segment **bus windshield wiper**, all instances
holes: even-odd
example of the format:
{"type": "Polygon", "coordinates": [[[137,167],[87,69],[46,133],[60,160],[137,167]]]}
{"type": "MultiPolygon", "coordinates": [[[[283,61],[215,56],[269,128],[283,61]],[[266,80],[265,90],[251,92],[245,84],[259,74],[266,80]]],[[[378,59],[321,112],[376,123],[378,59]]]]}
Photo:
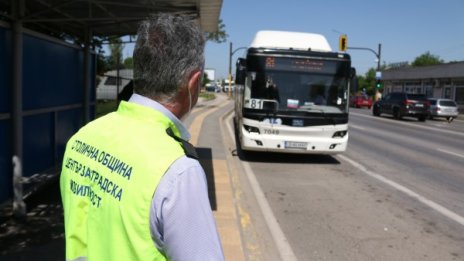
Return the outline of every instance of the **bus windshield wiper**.
{"type": "Polygon", "coordinates": [[[333,117],[331,117],[327,116],[326,111],[320,108],[314,107],[314,105],[305,105],[307,106],[302,106],[298,109],[300,110],[301,108],[303,111],[310,112],[319,112],[325,120],[330,121],[333,125],[334,123],[334,121],[333,117]]]}
{"type": "Polygon", "coordinates": [[[321,113],[325,114],[325,111],[323,109],[315,107],[312,105],[306,105],[299,107],[298,110],[303,110],[309,112],[318,111],[316,112],[321,112],[321,113]]]}

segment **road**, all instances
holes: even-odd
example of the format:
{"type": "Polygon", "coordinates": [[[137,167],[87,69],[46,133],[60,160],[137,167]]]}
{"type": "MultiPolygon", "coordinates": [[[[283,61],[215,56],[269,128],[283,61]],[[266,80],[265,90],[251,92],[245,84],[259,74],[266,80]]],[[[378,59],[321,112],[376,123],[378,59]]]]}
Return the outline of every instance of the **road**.
{"type": "Polygon", "coordinates": [[[433,120],[424,123],[411,119],[404,121],[397,121],[387,117],[375,118],[362,111],[358,112],[353,110],[350,125],[352,133],[347,156],[359,162],[394,181],[407,187],[421,195],[464,217],[464,205],[462,201],[464,197],[464,174],[462,170],[464,166],[464,121],[457,121],[450,124],[445,121],[433,120]],[[370,158],[379,159],[370,163],[370,158]]]}
{"type": "MultiPolygon", "coordinates": [[[[335,156],[320,156],[250,153],[242,155],[239,150],[237,177],[241,182],[238,189],[241,199],[238,208],[242,217],[251,217],[251,222],[245,222],[245,235],[251,235],[251,239],[245,239],[245,245],[252,260],[464,260],[464,140],[464,122],[458,121],[449,124],[445,121],[437,120],[422,122],[406,118],[400,122],[389,117],[373,117],[367,109],[351,109],[350,114],[350,139],[347,153],[335,156]],[[259,199],[259,193],[263,193],[264,205],[269,205],[271,218],[267,218],[259,199]],[[253,186],[253,178],[258,183],[253,186]]],[[[232,126],[232,113],[226,120],[225,124],[232,126]]],[[[224,145],[231,147],[235,145],[226,141],[224,145]]]]}

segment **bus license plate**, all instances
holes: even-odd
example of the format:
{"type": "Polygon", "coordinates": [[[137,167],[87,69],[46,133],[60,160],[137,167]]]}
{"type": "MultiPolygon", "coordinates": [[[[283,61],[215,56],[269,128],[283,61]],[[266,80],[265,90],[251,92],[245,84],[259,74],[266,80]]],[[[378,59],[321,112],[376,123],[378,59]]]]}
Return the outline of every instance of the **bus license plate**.
{"type": "Polygon", "coordinates": [[[306,142],[299,142],[289,141],[285,141],[285,148],[290,148],[303,149],[307,149],[308,143],[306,142]]]}

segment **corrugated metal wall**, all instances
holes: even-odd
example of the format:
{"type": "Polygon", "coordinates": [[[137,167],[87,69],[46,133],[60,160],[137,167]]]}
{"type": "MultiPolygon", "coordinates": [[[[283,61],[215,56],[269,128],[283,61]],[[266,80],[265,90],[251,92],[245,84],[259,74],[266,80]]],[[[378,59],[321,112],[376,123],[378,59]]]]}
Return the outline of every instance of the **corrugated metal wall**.
{"type": "Polygon", "coordinates": [[[11,96],[12,98],[11,89],[12,84],[11,57],[12,50],[11,45],[11,35],[10,31],[0,27],[0,201],[11,195],[11,181],[12,165],[11,152],[12,148],[11,139],[11,120],[8,114],[11,110],[11,96]]]}
{"type": "MultiPolygon", "coordinates": [[[[23,176],[27,177],[37,173],[45,173],[51,169],[60,165],[66,140],[83,125],[84,75],[84,50],[40,36],[25,33],[23,40],[23,95],[22,99],[23,119],[23,176]]],[[[0,27],[0,203],[12,197],[12,125],[11,113],[12,87],[12,58],[11,33],[9,29],[0,27]]],[[[95,76],[96,64],[95,55],[91,53],[90,66],[91,120],[95,114],[95,76]]]]}

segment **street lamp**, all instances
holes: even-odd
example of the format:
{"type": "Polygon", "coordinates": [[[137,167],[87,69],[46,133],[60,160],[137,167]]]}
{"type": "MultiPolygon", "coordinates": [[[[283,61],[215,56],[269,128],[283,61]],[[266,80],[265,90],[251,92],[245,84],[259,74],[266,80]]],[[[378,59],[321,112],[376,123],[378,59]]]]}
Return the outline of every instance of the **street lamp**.
{"type": "Polygon", "coordinates": [[[375,54],[375,55],[377,59],[377,71],[380,71],[380,67],[381,53],[381,45],[379,42],[378,47],[378,52],[376,52],[372,49],[363,47],[347,47],[347,49],[360,50],[366,50],[370,51],[375,54]]]}
{"type": "MultiPolygon", "coordinates": [[[[377,72],[380,72],[381,53],[381,45],[379,42],[378,47],[378,52],[374,51],[373,49],[362,47],[347,47],[347,49],[360,50],[366,50],[370,51],[375,54],[375,55],[377,59],[377,72]]],[[[379,91],[376,85],[375,87],[375,100],[377,96],[378,98],[378,93],[379,91]]],[[[380,78],[376,80],[380,81],[380,78]]]]}
{"type": "Polygon", "coordinates": [[[232,72],[232,57],[237,51],[242,49],[246,49],[248,47],[240,47],[232,51],[232,42],[230,42],[229,55],[229,72],[228,70],[229,75],[228,77],[229,81],[228,96],[231,97],[231,90],[232,72]]]}

